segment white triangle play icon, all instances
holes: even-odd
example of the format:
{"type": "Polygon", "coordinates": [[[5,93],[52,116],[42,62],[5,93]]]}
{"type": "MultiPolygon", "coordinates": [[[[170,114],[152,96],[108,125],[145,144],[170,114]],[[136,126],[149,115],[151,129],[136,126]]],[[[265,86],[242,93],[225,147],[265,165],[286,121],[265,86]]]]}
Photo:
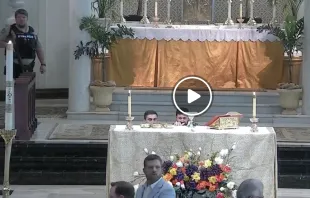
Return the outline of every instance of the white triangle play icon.
{"type": "Polygon", "coordinates": [[[187,94],[187,100],[188,104],[190,104],[195,101],[198,100],[201,96],[201,95],[190,89],[188,89],[187,94]]]}

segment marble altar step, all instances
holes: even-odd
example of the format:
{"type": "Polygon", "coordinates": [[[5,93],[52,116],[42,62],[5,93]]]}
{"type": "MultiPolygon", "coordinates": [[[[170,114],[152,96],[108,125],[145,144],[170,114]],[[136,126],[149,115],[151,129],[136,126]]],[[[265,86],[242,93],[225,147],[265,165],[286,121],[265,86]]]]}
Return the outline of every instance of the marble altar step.
{"type": "MultiPolygon", "coordinates": [[[[310,126],[310,116],[302,115],[286,115],[258,114],[257,116],[261,125],[265,126],[288,127],[305,127],[310,126]]],[[[127,116],[127,112],[120,112],[116,111],[106,112],[82,112],[76,113],[67,111],[67,118],[70,120],[89,120],[89,121],[93,120],[116,121],[125,121],[125,117],[127,116]]],[[[159,112],[159,120],[162,122],[166,122],[171,123],[175,121],[175,111],[170,112],[159,112]]],[[[196,117],[195,121],[202,124],[212,119],[213,115],[214,116],[218,114],[211,114],[207,113],[203,115],[196,117]]],[[[140,123],[144,120],[143,116],[144,112],[133,112],[131,116],[135,117],[134,122],[136,123],[140,123]]],[[[244,114],[242,119],[240,120],[241,124],[246,125],[250,124],[249,120],[252,116],[252,114],[244,114]]]]}
{"type": "MultiPolygon", "coordinates": [[[[74,143],[52,143],[48,144],[46,143],[24,142],[15,141],[13,144],[12,150],[10,176],[10,183],[18,185],[97,185],[101,185],[105,184],[105,170],[107,155],[107,144],[93,144],[89,143],[85,144],[74,143]]],[[[3,141],[0,144],[0,182],[3,182],[4,148],[3,141]]]]}
{"type": "MultiPolygon", "coordinates": [[[[225,91],[213,91],[213,104],[223,104],[228,103],[233,104],[237,103],[238,104],[252,104],[252,92],[247,92],[225,91]]],[[[132,90],[132,102],[151,102],[155,103],[162,102],[172,102],[172,91],[164,90],[132,90]]],[[[275,91],[268,91],[264,92],[256,92],[257,98],[257,104],[272,104],[279,105],[279,94],[275,91]]],[[[128,90],[118,89],[113,93],[113,101],[118,102],[120,101],[127,102],[128,90]]],[[[177,94],[179,96],[186,96],[186,92],[182,91],[177,94]]],[[[209,95],[206,91],[203,95],[209,95]]],[[[185,99],[187,97],[181,97],[185,99]]]]}
{"type": "MultiPolygon", "coordinates": [[[[224,114],[228,112],[238,112],[242,114],[248,114],[252,113],[253,106],[251,102],[245,103],[232,103],[228,101],[225,103],[219,103],[214,101],[211,105],[209,109],[207,110],[207,114],[212,114],[216,115],[220,114],[224,114]]],[[[139,101],[140,102],[132,101],[132,111],[140,112],[144,112],[148,110],[154,110],[158,112],[174,112],[175,114],[176,109],[172,101],[164,102],[157,102],[143,101],[145,102],[139,101]]],[[[281,114],[282,108],[277,104],[262,104],[258,103],[257,106],[257,114],[281,114]]],[[[128,106],[127,101],[114,101],[110,107],[111,111],[127,112],[128,106]]],[[[188,105],[186,102],[177,104],[181,107],[187,107],[190,111],[194,111],[198,112],[205,107],[205,104],[197,105],[188,105]]]]}

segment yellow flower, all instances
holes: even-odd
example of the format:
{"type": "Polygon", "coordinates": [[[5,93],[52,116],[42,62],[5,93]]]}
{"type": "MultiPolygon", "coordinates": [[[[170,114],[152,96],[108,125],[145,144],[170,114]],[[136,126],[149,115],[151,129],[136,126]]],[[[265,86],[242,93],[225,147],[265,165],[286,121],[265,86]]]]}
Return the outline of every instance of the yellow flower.
{"type": "Polygon", "coordinates": [[[185,176],[184,179],[185,182],[189,181],[191,179],[187,176],[185,176]]]}
{"type": "Polygon", "coordinates": [[[195,179],[196,184],[200,179],[200,174],[196,172],[191,176],[194,181],[195,179]]]}
{"type": "Polygon", "coordinates": [[[209,182],[213,184],[214,184],[218,181],[217,180],[215,176],[212,176],[208,178],[209,182]]]}
{"type": "Polygon", "coordinates": [[[174,176],[175,175],[177,174],[177,170],[175,168],[171,168],[169,172],[170,174],[174,176]]]}
{"type": "Polygon", "coordinates": [[[211,167],[212,165],[212,161],[208,159],[209,160],[205,160],[204,165],[205,168],[211,167]]]}
{"type": "Polygon", "coordinates": [[[189,159],[189,155],[187,154],[185,154],[184,157],[185,160],[188,160],[189,159]]]}

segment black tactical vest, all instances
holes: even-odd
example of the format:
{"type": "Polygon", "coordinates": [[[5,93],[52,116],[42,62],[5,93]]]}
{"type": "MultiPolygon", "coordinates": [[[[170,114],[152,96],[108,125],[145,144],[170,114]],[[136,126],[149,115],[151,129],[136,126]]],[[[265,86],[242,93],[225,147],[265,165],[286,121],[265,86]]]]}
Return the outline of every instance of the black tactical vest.
{"type": "Polygon", "coordinates": [[[12,24],[10,28],[10,32],[8,36],[8,38],[12,38],[13,37],[12,33],[13,31],[15,39],[14,50],[15,48],[14,55],[14,59],[18,59],[18,55],[17,55],[16,51],[19,52],[20,58],[23,59],[34,59],[37,57],[36,56],[37,36],[34,34],[34,30],[30,25],[27,33],[20,31],[16,26],[16,24],[12,24]]]}

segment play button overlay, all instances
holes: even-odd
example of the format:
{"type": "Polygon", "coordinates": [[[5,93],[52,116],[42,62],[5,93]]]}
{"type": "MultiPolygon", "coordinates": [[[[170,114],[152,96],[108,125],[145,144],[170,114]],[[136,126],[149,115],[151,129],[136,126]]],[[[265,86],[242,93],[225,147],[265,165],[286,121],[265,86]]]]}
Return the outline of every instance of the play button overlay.
{"type": "Polygon", "coordinates": [[[196,76],[188,76],[178,81],[176,85],[173,90],[173,101],[175,108],[184,114],[190,116],[198,116],[206,112],[210,107],[212,103],[213,96],[212,91],[210,86],[205,80],[200,77],[196,76]],[[185,107],[189,112],[182,111],[185,107]]]}
{"type": "Polygon", "coordinates": [[[194,91],[190,89],[188,89],[187,94],[187,100],[189,104],[199,99],[200,97],[201,99],[201,95],[194,91]]]}

